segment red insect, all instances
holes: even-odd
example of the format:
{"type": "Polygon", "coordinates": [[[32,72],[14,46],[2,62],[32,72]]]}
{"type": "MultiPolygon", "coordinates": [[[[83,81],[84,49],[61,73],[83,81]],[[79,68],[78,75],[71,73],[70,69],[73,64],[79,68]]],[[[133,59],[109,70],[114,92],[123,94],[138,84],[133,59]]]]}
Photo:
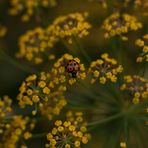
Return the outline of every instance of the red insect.
{"type": "Polygon", "coordinates": [[[73,59],[74,60],[69,60],[65,67],[66,71],[69,73],[72,78],[76,78],[78,73],[80,70],[80,66],[78,62],[77,62],[73,59]]]}

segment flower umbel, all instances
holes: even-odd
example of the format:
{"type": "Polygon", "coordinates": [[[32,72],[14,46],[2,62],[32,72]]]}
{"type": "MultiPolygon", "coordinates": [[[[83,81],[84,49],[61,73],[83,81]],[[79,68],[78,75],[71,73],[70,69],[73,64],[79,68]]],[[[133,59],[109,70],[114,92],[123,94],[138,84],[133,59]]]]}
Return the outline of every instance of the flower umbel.
{"type": "Polygon", "coordinates": [[[31,129],[32,131],[35,125],[35,122],[34,121],[29,119],[28,117],[24,117],[24,118],[21,116],[13,116],[12,120],[8,123],[3,125],[3,130],[1,134],[0,132],[0,138],[1,144],[0,142],[0,147],[7,148],[17,147],[16,146],[19,141],[21,136],[24,140],[29,140],[27,139],[31,138],[32,134],[30,133],[31,129]]]}
{"type": "MultiPolygon", "coordinates": [[[[87,133],[87,129],[86,125],[83,124],[84,121],[82,115],[84,114],[80,113],[76,113],[75,116],[76,114],[75,122],[72,120],[68,120],[70,119],[65,120],[64,122],[60,120],[57,120],[55,123],[55,127],[53,128],[51,133],[48,133],[47,138],[47,139],[49,142],[49,144],[46,144],[46,147],[50,147],[54,148],[64,146],[62,147],[68,148],[72,148],[70,147],[77,148],[81,148],[81,145],[86,144],[87,144],[90,137],[91,136],[87,133]]],[[[67,118],[75,118],[73,117],[72,116],[72,112],[69,112],[70,116],[67,118]]]]}
{"type": "Polygon", "coordinates": [[[44,60],[47,56],[48,59],[53,59],[51,58],[55,56],[54,55],[49,53],[50,50],[54,45],[57,39],[52,35],[51,30],[52,29],[48,29],[48,33],[45,29],[39,27],[32,30],[27,31],[27,33],[21,36],[19,40],[19,47],[20,49],[18,53],[17,52],[17,57],[23,57],[27,59],[28,61],[32,61],[37,64],[39,64],[43,62],[43,58],[44,60]]]}
{"type": "Polygon", "coordinates": [[[73,13],[65,16],[61,16],[56,19],[55,20],[53,23],[53,34],[60,38],[68,40],[69,43],[72,43],[72,37],[75,36],[79,38],[81,38],[88,35],[88,29],[92,28],[91,27],[91,25],[85,20],[87,15],[88,14],[75,13],[73,13]]]}
{"type": "Polygon", "coordinates": [[[123,71],[123,67],[120,65],[118,65],[116,60],[112,58],[109,58],[109,55],[106,53],[101,55],[101,59],[99,59],[95,61],[93,61],[90,65],[89,72],[91,75],[91,83],[97,82],[96,81],[99,77],[99,82],[102,84],[104,84],[109,80],[114,83],[117,82],[117,75],[123,71]]]}
{"type": "Polygon", "coordinates": [[[121,86],[121,90],[123,90],[127,91],[131,94],[133,99],[133,103],[135,104],[140,103],[138,102],[142,99],[144,99],[148,97],[148,81],[145,79],[136,75],[132,76],[129,75],[124,77],[125,83],[121,86]]]}
{"type": "Polygon", "coordinates": [[[52,116],[52,114],[59,114],[60,110],[66,105],[66,101],[62,95],[65,90],[66,90],[64,86],[61,83],[55,84],[51,80],[51,76],[49,73],[42,72],[39,76],[35,75],[35,74],[28,77],[26,79],[22,84],[20,88],[20,92],[17,98],[19,100],[19,104],[21,107],[25,107],[27,105],[34,106],[35,108],[35,110],[31,113],[36,114],[37,112],[37,108],[43,108],[42,111],[43,114],[45,114],[45,111],[43,111],[44,107],[48,104],[49,105],[48,110],[49,117],[50,116],[52,116]],[[50,113],[49,111],[50,109],[50,113]]]}
{"type": "Polygon", "coordinates": [[[126,34],[130,31],[135,31],[141,28],[142,28],[142,23],[139,22],[136,17],[130,15],[125,13],[123,14],[118,13],[114,13],[106,19],[103,24],[103,29],[107,32],[104,35],[105,38],[109,38],[115,36],[120,36],[122,40],[128,40],[128,38],[126,34]]]}

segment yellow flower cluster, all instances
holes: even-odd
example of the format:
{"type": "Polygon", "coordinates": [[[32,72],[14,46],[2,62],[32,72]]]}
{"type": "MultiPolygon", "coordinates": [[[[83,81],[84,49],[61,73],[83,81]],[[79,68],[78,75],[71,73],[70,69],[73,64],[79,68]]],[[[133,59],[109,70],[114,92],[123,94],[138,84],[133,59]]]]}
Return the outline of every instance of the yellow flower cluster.
{"type": "Polygon", "coordinates": [[[3,148],[15,148],[20,139],[21,136],[24,140],[29,140],[27,139],[31,138],[32,134],[30,133],[31,129],[32,131],[35,125],[35,122],[34,121],[29,119],[28,117],[24,117],[24,118],[21,116],[13,116],[12,121],[9,122],[11,123],[7,123],[3,125],[3,129],[0,133],[0,147],[3,148]]]}
{"type": "Polygon", "coordinates": [[[10,0],[10,3],[11,7],[9,11],[9,12],[11,15],[15,15],[22,14],[21,20],[25,22],[30,20],[30,18],[34,15],[38,8],[39,9],[46,8],[55,6],[56,4],[56,0],[10,0]]]}
{"type": "Polygon", "coordinates": [[[147,34],[145,35],[144,35],[142,39],[137,39],[135,43],[136,45],[142,48],[142,52],[138,58],[137,57],[137,62],[141,62],[144,61],[148,62],[148,34],[147,34]]]}
{"type": "Polygon", "coordinates": [[[55,127],[53,128],[51,133],[48,133],[47,138],[47,139],[49,142],[50,143],[46,144],[46,147],[55,148],[59,147],[68,148],[81,148],[83,144],[87,144],[89,139],[90,139],[90,134],[87,133],[87,128],[85,124],[83,124],[84,120],[82,116],[83,114],[81,112],[77,112],[74,118],[72,112],[69,112],[67,117],[75,120],[68,120],[68,119],[65,121],[57,120],[55,123],[55,127]]]}
{"type": "Polygon", "coordinates": [[[32,111],[33,116],[34,115],[38,112],[37,111],[38,106],[40,109],[43,108],[41,112],[42,112],[44,115],[46,111],[42,111],[48,102],[49,108],[48,106],[48,111],[50,111],[48,116],[51,118],[52,114],[59,114],[60,110],[66,105],[66,101],[62,94],[66,89],[66,87],[62,85],[62,80],[57,83],[55,81],[53,77],[48,73],[43,72],[38,76],[34,74],[26,78],[26,79],[22,84],[19,90],[20,90],[20,92],[17,98],[19,100],[19,104],[21,107],[25,107],[26,105],[30,105],[30,106],[34,105],[35,109],[35,110],[32,111]],[[51,79],[52,77],[52,81],[51,79]],[[61,81],[61,85],[60,83],[61,81]]]}
{"type": "Polygon", "coordinates": [[[4,26],[0,24],[0,37],[6,36],[5,35],[7,31],[7,28],[4,26]]]}
{"type": "Polygon", "coordinates": [[[103,24],[103,29],[107,32],[104,35],[105,38],[109,38],[115,36],[120,36],[122,40],[128,40],[128,38],[126,34],[130,31],[135,31],[141,28],[142,28],[142,23],[139,22],[136,17],[132,16],[128,14],[113,13],[113,14],[106,19],[103,24]]]}
{"type": "Polygon", "coordinates": [[[44,29],[39,27],[32,30],[30,30],[25,33],[25,34],[20,37],[19,42],[19,52],[17,53],[17,57],[23,57],[27,59],[28,61],[32,61],[37,64],[38,64],[42,63],[44,58],[53,59],[54,57],[54,55],[49,53],[50,50],[54,45],[57,39],[52,35],[52,29],[50,28],[48,28],[48,32],[44,29]]]}
{"type": "Polygon", "coordinates": [[[92,28],[91,27],[91,26],[87,21],[86,23],[86,18],[87,14],[85,13],[86,14],[77,13],[73,13],[65,16],[61,16],[54,20],[53,25],[53,32],[57,37],[68,40],[68,43],[72,43],[73,38],[71,38],[75,36],[81,38],[84,36],[87,36],[89,32],[88,33],[88,29],[92,28]]]}
{"type": "Polygon", "coordinates": [[[7,96],[2,97],[4,98],[0,98],[0,123],[1,121],[1,120],[5,118],[8,114],[12,112],[12,107],[11,109],[12,100],[7,96]]]}
{"type": "Polygon", "coordinates": [[[88,29],[91,27],[89,23],[85,21],[85,15],[78,13],[73,13],[68,15],[59,17],[50,25],[46,28],[43,29],[43,28],[38,27],[32,30],[27,31],[25,34],[20,37],[19,42],[19,52],[17,53],[17,57],[23,57],[27,59],[28,61],[32,61],[37,64],[39,64],[43,62],[43,59],[47,59],[48,58],[50,60],[54,59],[54,55],[50,53],[49,53],[57,41],[62,38],[66,39],[70,43],[71,43],[74,36],[76,37],[80,37],[80,38],[87,35],[88,33],[88,29]]]}
{"type": "Polygon", "coordinates": [[[121,90],[123,90],[127,91],[132,95],[133,103],[135,104],[139,103],[140,99],[146,99],[148,96],[148,81],[145,79],[141,77],[135,75],[133,76],[128,75],[124,77],[125,83],[121,86],[121,90]]]}
{"type": "Polygon", "coordinates": [[[84,64],[82,64],[80,63],[80,59],[76,58],[75,59],[72,55],[68,54],[64,54],[62,57],[57,60],[57,63],[56,61],[51,71],[52,75],[54,75],[55,83],[59,83],[57,82],[62,81],[66,83],[67,82],[71,85],[75,83],[77,79],[83,79],[81,80],[85,79],[86,75],[84,64]],[[78,65],[74,65],[71,63],[69,67],[73,70],[76,66],[80,69],[79,70],[74,72],[78,72],[77,73],[76,77],[72,77],[72,75],[71,77],[72,71],[70,72],[68,71],[70,70],[65,67],[69,64],[70,60],[71,62],[72,60],[76,62],[77,64],[78,65]]]}
{"type": "Polygon", "coordinates": [[[108,57],[110,56],[106,53],[101,55],[101,59],[99,59],[95,61],[93,61],[90,65],[89,71],[88,71],[91,75],[91,83],[94,83],[99,77],[99,82],[102,84],[104,84],[109,80],[114,83],[117,82],[117,75],[123,71],[123,67],[120,65],[118,65],[117,61],[115,59],[111,58],[108,57]]]}

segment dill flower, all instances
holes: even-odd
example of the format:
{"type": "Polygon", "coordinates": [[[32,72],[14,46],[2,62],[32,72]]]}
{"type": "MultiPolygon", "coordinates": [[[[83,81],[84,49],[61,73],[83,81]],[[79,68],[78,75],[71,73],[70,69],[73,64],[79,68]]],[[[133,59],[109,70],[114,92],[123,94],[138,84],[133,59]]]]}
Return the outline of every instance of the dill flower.
{"type": "MultiPolygon", "coordinates": [[[[48,103],[49,107],[48,109],[48,113],[55,114],[59,114],[60,110],[66,105],[66,101],[62,96],[63,92],[66,90],[65,86],[60,83],[56,84],[50,79],[54,76],[51,76],[49,73],[41,72],[39,76],[38,76],[34,74],[27,77],[20,87],[20,92],[18,95],[17,99],[19,100],[19,104],[21,107],[25,107],[27,105],[34,106],[35,108],[32,112],[32,113],[34,116],[37,112],[37,110],[38,106],[41,110],[42,106],[44,109],[45,105],[44,103],[48,103]],[[50,109],[50,113],[49,111],[50,109]],[[57,111],[54,111],[55,110],[57,111]]],[[[45,113],[42,108],[42,113],[45,114],[46,110],[45,113]]]]}
{"type": "Polygon", "coordinates": [[[4,26],[0,24],[0,37],[6,36],[5,35],[7,31],[7,28],[4,26]]]}
{"type": "Polygon", "coordinates": [[[51,71],[52,75],[54,75],[55,78],[54,78],[55,83],[58,83],[58,81],[62,81],[66,83],[67,82],[71,85],[75,83],[77,79],[83,79],[81,80],[85,79],[86,75],[84,64],[82,64],[80,63],[80,59],[76,58],[75,59],[72,55],[68,54],[64,54],[63,56],[56,61],[51,71]]]}
{"type": "Polygon", "coordinates": [[[88,29],[92,28],[91,27],[91,26],[86,20],[86,18],[87,14],[85,13],[86,14],[76,13],[71,13],[73,14],[69,14],[65,16],[61,16],[54,20],[53,25],[53,34],[60,38],[68,40],[68,43],[72,43],[72,39],[74,39],[71,37],[75,36],[79,38],[81,38],[88,35],[88,29]]]}
{"type": "Polygon", "coordinates": [[[125,13],[123,14],[118,13],[114,13],[106,19],[103,24],[103,29],[106,31],[104,35],[105,38],[109,38],[115,36],[120,36],[122,40],[128,40],[127,33],[130,31],[135,31],[141,28],[142,28],[142,23],[139,22],[136,17],[130,15],[125,13]]]}
{"type": "Polygon", "coordinates": [[[12,112],[12,107],[11,109],[12,100],[7,96],[2,97],[4,98],[0,98],[0,120],[4,119],[8,114],[12,112]]]}
{"type": "Polygon", "coordinates": [[[83,146],[81,145],[87,144],[89,139],[90,139],[90,134],[87,133],[87,128],[85,124],[82,124],[82,122],[84,122],[82,115],[84,115],[80,112],[75,113],[76,117],[77,118],[73,117],[73,116],[72,112],[69,112],[68,115],[69,117],[67,118],[72,118],[76,119],[75,121],[71,120],[68,120],[68,119],[63,122],[62,120],[58,120],[55,122],[55,126],[50,133],[47,134],[47,139],[49,142],[50,143],[46,144],[46,147],[50,147],[54,148],[59,147],[71,148],[71,147],[75,148],[79,148],[83,146]]]}
{"type": "Polygon", "coordinates": [[[35,122],[34,121],[29,119],[29,117],[24,117],[24,118],[21,116],[13,116],[12,120],[8,123],[3,125],[3,130],[0,134],[0,147],[7,148],[13,148],[17,146],[17,144],[20,140],[20,138],[24,138],[22,139],[27,140],[30,138],[31,138],[32,134],[30,133],[31,129],[32,131],[35,125],[35,122]]]}
{"type": "Polygon", "coordinates": [[[53,47],[56,41],[56,38],[52,35],[51,30],[52,29],[48,29],[48,33],[42,28],[38,27],[33,30],[30,30],[25,33],[25,34],[20,37],[19,42],[19,52],[17,53],[17,57],[25,58],[29,61],[33,61],[34,63],[39,64],[43,62],[44,57],[48,57],[48,59],[53,59],[51,58],[55,56],[53,54],[49,54],[50,49],[53,47]]]}
{"type": "Polygon", "coordinates": [[[22,14],[21,19],[21,20],[25,22],[30,20],[30,19],[35,13],[37,9],[40,9],[52,7],[56,5],[56,0],[10,0],[10,3],[11,7],[9,11],[10,16],[11,15],[15,15],[22,14]]]}
{"type": "Polygon", "coordinates": [[[140,103],[138,102],[142,99],[146,99],[148,96],[148,81],[145,79],[136,75],[132,76],[128,75],[124,77],[124,81],[125,81],[123,85],[121,86],[121,90],[124,90],[128,92],[132,95],[133,99],[133,103],[135,104],[140,103]]]}
{"type": "Polygon", "coordinates": [[[108,57],[110,56],[106,53],[101,55],[101,59],[99,59],[95,61],[91,62],[89,69],[89,71],[88,71],[91,75],[91,83],[97,82],[95,81],[98,79],[100,80],[98,81],[102,84],[104,84],[109,80],[114,83],[117,82],[117,75],[123,71],[123,67],[120,65],[118,65],[117,61],[115,59],[108,57]]]}
{"type": "Polygon", "coordinates": [[[142,48],[142,53],[138,56],[137,61],[137,62],[141,62],[144,61],[148,62],[148,34],[145,34],[142,39],[137,39],[135,43],[136,45],[142,48]]]}

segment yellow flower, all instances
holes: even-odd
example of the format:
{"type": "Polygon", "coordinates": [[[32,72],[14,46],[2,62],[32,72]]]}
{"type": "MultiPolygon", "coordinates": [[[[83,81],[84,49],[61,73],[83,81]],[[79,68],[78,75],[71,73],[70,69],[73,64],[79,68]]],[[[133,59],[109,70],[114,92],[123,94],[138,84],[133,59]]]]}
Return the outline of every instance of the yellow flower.
{"type": "Polygon", "coordinates": [[[25,132],[24,135],[24,139],[28,140],[28,139],[32,137],[32,134],[29,132],[25,132]]]}
{"type": "Polygon", "coordinates": [[[108,57],[110,56],[106,53],[101,55],[101,59],[99,59],[95,61],[91,62],[88,72],[89,73],[91,74],[91,83],[94,83],[99,77],[99,82],[102,84],[104,84],[109,80],[114,83],[117,82],[117,75],[123,71],[123,67],[120,65],[118,65],[116,60],[108,57]]]}

